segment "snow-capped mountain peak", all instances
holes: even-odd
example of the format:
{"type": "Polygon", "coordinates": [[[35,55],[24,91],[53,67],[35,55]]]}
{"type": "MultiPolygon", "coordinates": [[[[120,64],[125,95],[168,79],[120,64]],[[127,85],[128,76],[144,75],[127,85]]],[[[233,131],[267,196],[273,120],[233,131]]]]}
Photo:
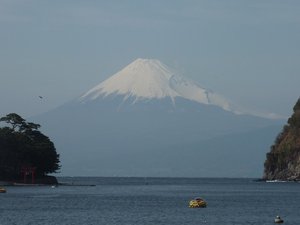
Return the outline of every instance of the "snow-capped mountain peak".
{"type": "Polygon", "coordinates": [[[133,62],[117,73],[95,87],[82,96],[82,99],[96,99],[100,96],[107,96],[113,94],[124,95],[128,97],[131,96],[138,98],[155,98],[174,97],[178,95],[169,85],[169,81],[173,74],[168,68],[167,66],[163,64],[159,61],[154,59],[138,59],[133,62]]]}
{"type": "Polygon", "coordinates": [[[171,98],[174,104],[176,101],[176,97],[180,97],[203,104],[209,104],[218,106],[226,110],[230,111],[230,104],[225,98],[213,92],[203,88],[191,80],[184,78],[176,74],[166,65],[155,59],[136,59],[136,60],[109,78],[93,88],[80,97],[81,102],[91,101],[111,95],[123,95],[125,99],[132,96],[135,100],[134,102],[145,99],[154,99],[171,98]]]}

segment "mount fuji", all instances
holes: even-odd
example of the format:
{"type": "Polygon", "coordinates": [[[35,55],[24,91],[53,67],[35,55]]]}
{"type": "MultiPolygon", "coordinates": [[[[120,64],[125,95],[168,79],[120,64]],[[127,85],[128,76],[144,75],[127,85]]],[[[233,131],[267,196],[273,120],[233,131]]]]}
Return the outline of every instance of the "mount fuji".
{"type": "Polygon", "coordinates": [[[33,119],[41,124],[44,131],[55,143],[57,150],[61,154],[62,168],[63,175],[114,176],[186,176],[239,177],[243,176],[260,177],[263,169],[263,161],[267,152],[283,122],[249,115],[236,109],[227,99],[212,91],[204,88],[194,82],[179,75],[158,60],[152,59],[137,59],[123,69],[72,101],[33,119]]]}
{"type": "Polygon", "coordinates": [[[154,59],[137,59],[119,72],[90,90],[80,97],[81,102],[91,101],[112,95],[118,95],[123,96],[123,101],[129,98],[133,99],[133,104],[139,101],[145,101],[153,99],[167,99],[171,100],[175,107],[175,99],[180,97],[185,99],[203,104],[216,105],[226,110],[230,111],[230,104],[221,96],[198,86],[196,83],[182,77],[171,71],[172,70],[159,61],[154,59]]]}

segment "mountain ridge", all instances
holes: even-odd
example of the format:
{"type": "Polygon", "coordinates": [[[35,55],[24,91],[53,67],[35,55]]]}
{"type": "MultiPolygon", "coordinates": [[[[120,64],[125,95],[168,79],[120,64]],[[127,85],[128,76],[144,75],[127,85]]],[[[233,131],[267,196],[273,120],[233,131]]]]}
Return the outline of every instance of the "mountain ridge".
{"type": "Polygon", "coordinates": [[[247,134],[251,132],[255,134],[266,127],[273,126],[276,121],[244,115],[236,115],[213,105],[202,105],[182,98],[176,100],[177,104],[175,109],[170,99],[159,100],[150,100],[146,102],[139,102],[132,105],[130,99],[124,103],[121,96],[112,96],[93,102],[88,102],[80,105],[76,100],[33,120],[41,124],[43,129],[53,140],[61,156],[62,168],[65,175],[79,175],[124,176],[198,176],[222,176],[226,175],[232,177],[241,176],[241,171],[234,166],[239,158],[239,165],[243,165],[243,174],[259,177],[262,169],[253,166],[251,159],[245,159],[244,155],[251,155],[251,150],[251,146],[260,147],[252,150],[253,158],[263,158],[266,148],[272,139],[272,134],[265,134],[269,138],[261,138],[262,135],[255,135],[248,139],[252,144],[247,144],[247,134]],[[213,153],[226,155],[226,162],[216,163],[221,158],[213,153]],[[245,133],[241,142],[239,133],[245,133]],[[218,137],[228,137],[222,140],[218,137]],[[196,164],[198,158],[200,165],[196,164]],[[227,169],[224,172],[222,166],[227,169]]]}
{"type": "Polygon", "coordinates": [[[80,96],[79,101],[84,102],[94,100],[98,98],[104,98],[111,95],[123,95],[125,100],[130,97],[134,97],[135,99],[133,103],[140,100],[146,100],[154,98],[163,99],[161,98],[169,97],[175,104],[175,97],[181,97],[203,104],[209,104],[218,106],[230,112],[230,103],[223,97],[209,90],[202,88],[194,82],[175,73],[166,65],[155,59],[141,59],[139,58],[118,72],[80,96]]]}
{"type": "MultiPolygon", "coordinates": [[[[131,70],[136,67],[136,71],[145,70],[150,73],[151,79],[158,83],[158,89],[146,93],[153,95],[143,97],[130,94],[135,81],[132,77],[124,76],[127,82],[109,82],[112,86],[103,85],[106,81],[110,81],[111,77],[92,88],[80,97],[33,119],[41,124],[43,129],[56,144],[60,152],[62,165],[66,175],[86,175],[117,176],[190,176],[217,176],[226,164],[226,171],[222,171],[222,176],[228,172],[228,176],[233,177],[241,174],[235,166],[240,158],[239,165],[244,165],[244,173],[259,177],[262,170],[242,155],[248,155],[253,145],[253,159],[260,158],[270,140],[270,135],[260,131],[265,128],[271,126],[273,130],[277,128],[272,125],[277,125],[280,121],[244,114],[238,114],[224,108],[220,105],[210,102],[200,103],[195,100],[198,91],[204,95],[204,101],[207,101],[206,95],[214,92],[202,88],[185,78],[180,77],[166,69],[162,69],[158,61],[146,60],[147,65],[145,69],[139,69],[141,65],[132,66],[126,75],[141,76],[131,70]],[[248,132],[253,133],[253,138],[248,138],[255,144],[246,144],[248,132]],[[218,162],[221,158],[214,154],[227,155],[226,162],[218,162]],[[166,87],[178,92],[160,91],[166,87]],[[159,70],[160,75],[155,74],[151,75],[153,71],[159,70]],[[243,133],[241,142],[237,137],[243,133]],[[103,87],[109,88],[103,93],[103,87]],[[122,94],[117,90],[123,90],[122,94]],[[264,135],[268,138],[260,138],[264,135]],[[227,139],[219,137],[228,137],[227,139]]],[[[114,75],[122,76],[124,69],[114,75]]],[[[145,61],[140,61],[144,66],[145,61]]],[[[138,82],[138,86],[144,83],[138,82]]],[[[199,101],[203,100],[200,96],[199,101]]]]}

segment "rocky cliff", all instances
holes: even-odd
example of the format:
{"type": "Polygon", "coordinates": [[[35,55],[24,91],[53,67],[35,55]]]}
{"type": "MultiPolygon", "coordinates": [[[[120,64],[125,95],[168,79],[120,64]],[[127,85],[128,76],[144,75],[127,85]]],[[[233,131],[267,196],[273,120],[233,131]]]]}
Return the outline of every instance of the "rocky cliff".
{"type": "Polygon", "coordinates": [[[266,156],[266,160],[264,166],[264,174],[263,179],[270,180],[300,180],[300,98],[299,98],[293,109],[293,114],[288,120],[287,124],[283,128],[282,132],[278,135],[275,141],[274,145],[271,146],[271,150],[266,156]]]}

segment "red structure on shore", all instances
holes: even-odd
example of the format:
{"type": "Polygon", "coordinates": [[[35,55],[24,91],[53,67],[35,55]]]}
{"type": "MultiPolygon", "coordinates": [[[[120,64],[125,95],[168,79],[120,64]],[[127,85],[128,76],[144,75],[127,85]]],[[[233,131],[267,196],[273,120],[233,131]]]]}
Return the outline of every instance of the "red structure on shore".
{"type": "Polygon", "coordinates": [[[23,166],[21,169],[21,173],[23,176],[23,181],[24,185],[26,182],[27,176],[30,176],[31,174],[31,183],[34,184],[35,182],[35,175],[36,167],[29,167],[23,166]]]}

